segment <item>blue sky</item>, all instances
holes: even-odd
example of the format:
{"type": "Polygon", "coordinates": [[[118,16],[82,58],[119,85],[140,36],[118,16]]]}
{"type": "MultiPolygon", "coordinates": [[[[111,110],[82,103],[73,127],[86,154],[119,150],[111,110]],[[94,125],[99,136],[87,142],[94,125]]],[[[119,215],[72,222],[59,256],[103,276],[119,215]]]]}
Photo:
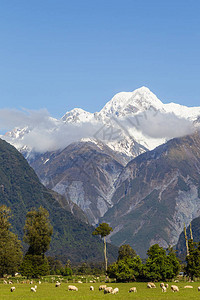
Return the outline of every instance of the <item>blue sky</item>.
{"type": "Polygon", "coordinates": [[[200,1],[190,0],[169,0],[165,1],[159,0],[125,0],[121,1],[113,0],[70,1],[64,0],[1,0],[0,23],[0,108],[25,108],[38,110],[45,107],[53,117],[60,117],[67,111],[75,107],[80,107],[91,112],[98,111],[119,91],[131,91],[144,85],[148,87],[165,103],[172,101],[189,106],[199,106],[200,54],[200,1]]]}

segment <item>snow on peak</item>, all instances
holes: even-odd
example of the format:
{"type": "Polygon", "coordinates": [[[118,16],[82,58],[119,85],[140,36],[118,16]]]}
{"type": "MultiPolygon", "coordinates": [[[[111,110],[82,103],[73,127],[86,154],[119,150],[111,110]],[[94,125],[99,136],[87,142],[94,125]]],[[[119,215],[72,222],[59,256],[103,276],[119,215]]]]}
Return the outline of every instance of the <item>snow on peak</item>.
{"type": "Polygon", "coordinates": [[[134,114],[145,111],[152,107],[156,109],[161,109],[163,108],[163,104],[148,88],[143,86],[143,87],[137,89],[132,92],[121,92],[115,95],[104,107],[100,112],[99,115],[103,116],[104,117],[109,117],[113,115],[122,117],[127,115],[134,114]]]}
{"type": "Polygon", "coordinates": [[[93,118],[93,114],[86,111],[80,108],[75,108],[65,114],[61,119],[63,121],[67,123],[74,123],[89,122],[93,118]]]}
{"type": "Polygon", "coordinates": [[[120,152],[130,157],[138,153],[138,145],[140,145],[139,150],[144,152],[144,148],[148,149],[152,149],[169,139],[193,132],[193,126],[200,126],[200,107],[192,108],[173,103],[163,104],[148,88],[143,86],[131,92],[122,92],[118,93],[104,106],[100,112],[92,113],[86,111],[80,108],[75,108],[65,114],[60,121],[51,118],[45,119],[49,122],[42,122],[39,127],[37,124],[16,129],[8,133],[5,138],[19,149],[25,146],[35,149],[35,144],[40,153],[43,149],[40,145],[45,145],[46,152],[52,149],[58,149],[66,146],[72,142],[80,141],[81,140],[96,143],[95,139],[104,143],[115,151],[120,152]]]}

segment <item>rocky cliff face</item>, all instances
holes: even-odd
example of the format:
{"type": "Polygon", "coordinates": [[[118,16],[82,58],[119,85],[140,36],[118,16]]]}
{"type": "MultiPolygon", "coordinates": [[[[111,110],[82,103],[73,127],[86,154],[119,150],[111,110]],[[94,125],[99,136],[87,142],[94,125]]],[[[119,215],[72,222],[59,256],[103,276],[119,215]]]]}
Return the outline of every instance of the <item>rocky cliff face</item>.
{"type": "Polygon", "coordinates": [[[91,224],[95,224],[98,223],[100,217],[102,217],[113,204],[111,200],[113,194],[115,190],[115,183],[119,176],[123,168],[124,160],[110,149],[101,143],[96,144],[89,142],[73,143],[62,151],[51,152],[37,156],[32,162],[30,159],[30,165],[34,168],[40,179],[47,187],[65,196],[66,202],[75,203],[85,212],[91,224]]]}
{"type": "Polygon", "coordinates": [[[184,226],[184,222],[188,225],[194,218],[200,215],[200,195],[199,191],[200,179],[200,135],[197,133],[190,136],[174,139],[152,151],[142,154],[130,162],[124,169],[118,179],[116,186],[116,190],[111,200],[113,205],[104,216],[102,220],[110,223],[114,230],[109,239],[115,244],[120,245],[124,243],[129,244],[143,257],[151,244],[158,243],[164,247],[176,244],[184,226]]]}

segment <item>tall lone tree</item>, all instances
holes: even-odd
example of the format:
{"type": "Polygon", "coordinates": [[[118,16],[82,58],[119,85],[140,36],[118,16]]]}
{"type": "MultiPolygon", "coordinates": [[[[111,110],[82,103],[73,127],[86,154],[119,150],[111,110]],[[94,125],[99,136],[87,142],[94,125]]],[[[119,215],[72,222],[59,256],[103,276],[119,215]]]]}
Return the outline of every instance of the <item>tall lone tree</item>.
{"type": "Polygon", "coordinates": [[[45,256],[45,252],[49,249],[53,230],[49,220],[49,214],[47,210],[41,207],[37,210],[35,209],[27,213],[26,220],[24,228],[24,240],[29,246],[28,250],[23,260],[21,267],[21,272],[24,276],[36,278],[42,275],[47,275],[49,271],[49,266],[47,258],[45,256]]]}
{"type": "Polygon", "coordinates": [[[108,264],[107,259],[106,242],[106,238],[105,237],[109,235],[111,231],[112,232],[113,231],[112,227],[111,227],[106,223],[101,223],[95,230],[93,233],[93,235],[97,235],[101,236],[102,239],[103,237],[104,243],[104,253],[105,265],[105,269],[107,273],[107,268],[108,264]]]}
{"type": "Polygon", "coordinates": [[[9,222],[9,218],[11,217],[11,212],[10,208],[9,208],[4,205],[3,205],[1,206],[0,207],[0,277],[3,277],[4,274],[9,274],[14,275],[14,273],[19,270],[18,269],[21,263],[22,259],[22,248],[21,243],[18,239],[17,235],[16,235],[10,231],[11,225],[9,222]]]}

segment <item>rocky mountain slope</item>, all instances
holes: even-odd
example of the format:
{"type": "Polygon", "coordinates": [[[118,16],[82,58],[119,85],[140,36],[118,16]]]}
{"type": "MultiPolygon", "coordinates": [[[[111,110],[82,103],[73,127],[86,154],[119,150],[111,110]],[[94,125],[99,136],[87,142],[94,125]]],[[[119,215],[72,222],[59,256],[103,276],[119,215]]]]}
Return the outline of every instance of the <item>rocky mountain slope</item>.
{"type": "Polygon", "coordinates": [[[109,239],[116,245],[129,244],[143,257],[150,245],[157,243],[164,247],[176,244],[179,236],[183,229],[185,221],[187,226],[195,217],[200,215],[200,135],[197,133],[193,135],[174,139],[149,152],[142,154],[127,164],[118,179],[116,186],[116,190],[112,198],[113,207],[107,211],[102,220],[110,223],[114,230],[109,239]]]}
{"type": "MultiPolygon", "coordinates": [[[[48,210],[50,215],[50,220],[53,227],[53,234],[51,243],[51,247],[48,253],[50,255],[55,255],[65,262],[69,259],[76,262],[85,261],[103,261],[103,243],[99,238],[92,236],[94,228],[86,223],[86,219],[83,213],[77,205],[65,200],[62,196],[48,189],[41,184],[33,169],[28,164],[22,155],[12,146],[0,139],[0,205],[4,204],[11,208],[13,216],[11,222],[14,230],[22,240],[23,234],[23,229],[25,222],[26,213],[33,208],[37,208],[41,205],[48,210]]],[[[117,248],[113,246],[109,245],[109,251],[111,261],[117,254],[117,248]]]]}
{"type": "Polygon", "coordinates": [[[86,213],[90,223],[94,224],[98,223],[99,218],[103,216],[108,209],[113,206],[111,199],[115,189],[115,183],[123,168],[125,161],[118,155],[108,147],[101,143],[96,144],[89,142],[81,142],[77,143],[73,143],[61,151],[48,152],[43,155],[39,155],[31,161],[31,159],[29,162],[38,175],[42,183],[49,188],[65,196],[66,201],[72,202],[76,204],[86,213]]]}

